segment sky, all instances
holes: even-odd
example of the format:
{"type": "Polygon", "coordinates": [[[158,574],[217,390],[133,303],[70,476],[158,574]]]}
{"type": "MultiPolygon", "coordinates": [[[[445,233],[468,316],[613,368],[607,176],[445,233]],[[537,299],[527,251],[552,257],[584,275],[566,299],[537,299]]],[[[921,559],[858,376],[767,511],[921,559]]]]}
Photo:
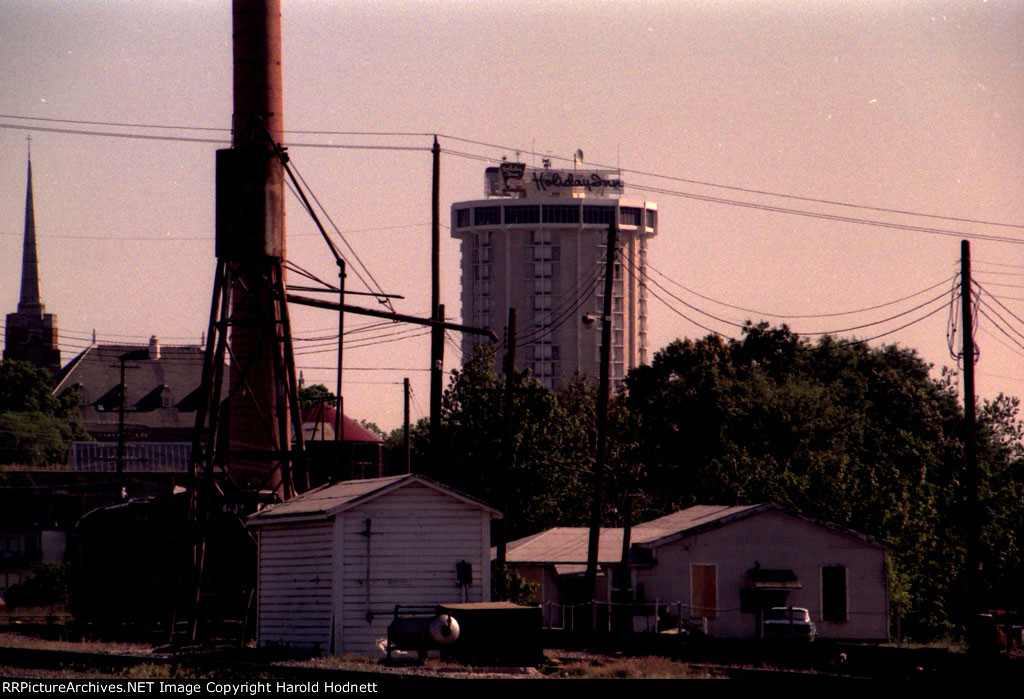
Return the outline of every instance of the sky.
{"type": "MultiPolygon", "coordinates": [[[[459,319],[459,249],[448,228],[451,203],[482,197],[484,167],[505,157],[533,164],[544,156],[564,165],[579,148],[587,165],[621,167],[628,197],[658,202],[659,234],[651,243],[650,349],[713,332],[736,338],[745,319],[785,323],[798,333],[826,332],[912,348],[938,372],[957,365],[948,348],[949,303],[963,239],[968,239],[982,302],[976,330],[978,396],[1024,393],[1024,0],[703,2],[583,1],[442,2],[282,0],[285,138],[295,167],[351,248],[402,313],[426,315],[430,305],[431,134],[439,134],[441,158],[442,302],[459,319]]],[[[19,294],[27,147],[31,147],[42,300],[58,319],[65,362],[96,336],[99,342],[198,343],[207,326],[214,271],[214,156],[227,140],[232,110],[230,0],[0,0],[0,313],[14,312],[19,294]]],[[[372,320],[346,316],[345,412],[389,430],[402,424],[402,377],[412,381],[414,420],[428,412],[429,340],[418,331],[358,329],[372,320]]],[[[336,314],[292,306],[297,363],[308,383],[335,384],[336,314]]],[[[332,283],[337,269],[312,221],[291,194],[286,203],[288,260],[332,283]]],[[[454,334],[446,350],[446,370],[459,366],[454,334]]],[[[346,288],[365,289],[351,272],[346,288]]]]}

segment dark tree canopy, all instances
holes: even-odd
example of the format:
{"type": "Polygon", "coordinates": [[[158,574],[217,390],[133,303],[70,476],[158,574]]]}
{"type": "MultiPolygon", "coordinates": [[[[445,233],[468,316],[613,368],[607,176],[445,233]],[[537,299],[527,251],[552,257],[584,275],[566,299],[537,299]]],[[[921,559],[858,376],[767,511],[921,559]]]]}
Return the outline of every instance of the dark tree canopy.
{"type": "MultiPolygon", "coordinates": [[[[655,354],[652,364],[632,370],[611,406],[609,463],[605,484],[604,524],[620,527],[623,496],[630,493],[636,522],[696,504],[750,504],[772,501],[876,537],[889,546],[892,613],[904,616],[904,630],[921,639],[947,631],[962,620],[960,579],[965,557],[963,518],[965,513],[963,411],[950,375],[932,378],[931,368],[914,351],[896,346],[874,346],[827,337],[811,343],[783,327],[747,324],[741,339],[725,340],[716,336],[675,341],[655,354]]],[[[556,394],[542,388],[527,374],[516,374],[512,415],[504,415],[504,379],[495,374],[493,355],[481,352],[455,373],[444,395],[441,432],[432,436],[426,419],[413,427],[413,468],[503,508],[506,423],[512,426],[512,469],[508,482],[508,520],[512,539],[552,526],[585,526],[589,509],[595,434],[595,389],[582,378],[556,394]],[[438,461],[428,463],[431,439],[438,439],[438,461]]],[[[1002,396],[979,407],[982,556],[992,606],[1024,607],[1024,433],[1017,399],[1002,396]]],[[[392,454],[402,443],[401,428],[388,437],[392,454]]]]}
{"type": "MultiPolygon", "coordinates": [[[[662,511],[699,503],[731,504],[770,501],[873,535],[891,547],[892,600],[909,619],[909,628],[922,634],[941,628],[955,617],[960,600],[957,578],[963,563],[963,413],[950,378],[932,379],[929,366],[911,350],[893,346],[873,347],[826,337],[812,344],[786,329],[747,324],[742,339],[725,341],[712,335],[698,340],[677,340],[655,355],[652,365],[638,368],[628,376],[624,398],[643,435],[638,460],[645,465],[644,489],[662,511]]],[[[1021,557],[1015,541],[1021,535],[1020,462],[1021,429],[1015,400],[1001,398],[982,409],[983,487],[989,506],[982,523],[988,545],[985,562],[990,581],[1021,567],[1021,557]]]]}
{"type": "Polygon", "coordinates": [[[73,441],[89,439],[77,410],[80,395],[75,391],[68,391],[56,397],[53,393],[53,379],[49,371],[37,368],[27,362],[3,359],[0,363],[0,463],[39,466],[65,463],[68,449],[73,441]]]}

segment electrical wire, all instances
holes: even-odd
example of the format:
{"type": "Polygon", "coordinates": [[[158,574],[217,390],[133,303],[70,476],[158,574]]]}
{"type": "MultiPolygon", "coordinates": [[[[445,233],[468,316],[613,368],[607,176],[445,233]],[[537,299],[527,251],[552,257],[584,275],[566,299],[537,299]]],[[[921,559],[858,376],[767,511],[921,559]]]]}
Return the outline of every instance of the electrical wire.
{"type": "Polygon", "coordinates": [[[623,265],[630,268],[632,272],[638,273],[639,278],[643,278],[667,294],[676,301],[688,308],[707,317],[722,323],[738,328],[744,328],[744,324],[731,321],[717,316],[695,306],[687,302],[674,294],[662,285],[648,276],[634,263],[624,257],[618,249],[615,254],[623,265]]]}
{"type": "MultiPolygon", "coordinates": [[[[97,131],[22,125],[0,123],[0,129],[6,129],[48,133],[142,140],[213,144],[220,145],[231,145],[230,139],[224,139],[129,133],[121,132],[97,131]]],[[[432,148],[425,146],[396,146],[351,144],[312,143],[291,142],[283,144],[289,148],[312,148],[346,150],[391,151],[403,151],[430,152],[432,148]]]]}
{"type": "Polygon", "coordinates": [[[356,261],[376,288],[375,290],[360,277],[369,292],[381,294],[381,298],[377,298],[379,302],[387,306],[391,311],[395,312],[393,305],[381,286],[345,236],[341,232],[326,209],[313,191],[293,161],[292,168],[301,183],[309,193],[336,233],[348,249],[356,261]]]}
{"type": "Polygon", "coordinates": [[[998,305],[1016,320],[1024,325],[1024,320],[1015,314],[1003,304],[999,302],[998,297],[994,296],[986,291],[983,286],[973,279],[972,284],[979,292],[984,292],[987,297],[995,300],[998,305]]]}
{"type": "MultiPolygon", "coordinates": [[[[586,163],[592,167],[640,176],[761,196],[766,196],[810,203],[885,213],[991,226],[1024,229],[1024,224],[934,214],[900,209],[881,207],[724,184],[704,180],[597,163],[586,163]]],[[[484,147],[505,152],[512,152],[569,162],[570,158],[462,137],[452,134],[404,131],[366,131],[284,130],[288,134],[390,137],[435,137],[484,147]]],[[[230,129],[222,127],[204,127],[62,119],[0,114],[0,118],[40,122],[109,127],[230,133],[230,129]]],[[[344,147],[389,150],[415,150],[428,151],[430,147],[372,145],[366,146],[330,144],[287,144],[298,147],[340,148],[344,147]]],[[[489,157],[447,149],[449,155],[500,163],[500,158],[489,157]]],[[[54,129],[54,131],[90,135],[116,135],[129,138],[144,137],[136,134],[113,134],[54,129]]],[[[0,128],[17,128],[31,130],[39,127],[0,124],[0,128]]]]}
{"type": "MultiPolygon", "coordinates": [[[[1024,333],[1016,329],[991,305],[982,299],[980,302],[981,307],[979,311],[981,314],[986,309],[994,315],[1003,323],[1004,323],[1009,330],[1024,340],[1024,333]]],[[[987,316],[991,321],[991,317],[987,316]]]]}
{"type": "Polygon", "coordinates": [[[990,316],[986,313],[985,309],[980,309],[979,314],[987,320],[1008,339],[1024,351],[1024,343],[1023,343],[1015,338],[1005,329],[1000,325],[990,316]]]}
{"type": "MultiPolygon", "coordinates": [[[[906,210],[879,207],[825,199],[801,196],[770,191],[729,185],[653,172],[595,163],[586,163],[593,167],[617,172],[739,192],[825,205],[860,209],[878,212],[929,218],[954,222],[1024,229],[1024,224],[1019,224],[931,214],[906,210]]],[[[567,157],[538,153],[531,150],[517,148],[459,137],[449,134],[438,134],[438,138],[442,138],[500,150],[506,152],[513,152],[569,162],[575,160],[567,157]]],[[[500,159],[472,155],[455,151],[449,151],[454,155],[493,162],[500,162],[500,159]]]]}
{"type": "Polygon", "coordinates": [[[925,288],[894,300],[871,306],[852,310],[829,313],[813,314],[774,313],[731,304],[700,293],[683,285],[647,263],[646,267],[679,288],[702,299],[731,309],[753,314],[759,316],[786,319],[812,319],[837,317],[862,313],[890,306],[923,294],[949,282],[952,276],[925,288]]]}
{"type": "Polygon", "coordinates": [[[594,297],[602,277],[600,268],[596,267],[594,272],[587,281],[574,287],[576,295],[567,305],[563,302],[560,306],[550,311],[541,311],[542,314],[555,314],[548,325],[542,326],[521,334],[517,334],[516,341],[516,347],[523,347],[535,343],[551,334],[574,316],[587,300],[594,297]]]}

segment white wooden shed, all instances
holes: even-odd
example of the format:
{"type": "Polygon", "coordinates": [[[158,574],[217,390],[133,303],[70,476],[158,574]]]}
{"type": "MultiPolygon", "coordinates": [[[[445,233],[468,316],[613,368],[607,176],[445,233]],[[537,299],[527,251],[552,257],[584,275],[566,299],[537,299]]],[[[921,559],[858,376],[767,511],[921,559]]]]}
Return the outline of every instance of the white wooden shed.
{"type": "Polygon", "coordinates": [[[318,488],[249,516],[248,522],[258,533],[257,644],[317,650],[324,653],[380,656],[395,606],[490,601],[490,521],[501,513],[480,501],[418,474],[392,477],[346,481],[318,488]]]}

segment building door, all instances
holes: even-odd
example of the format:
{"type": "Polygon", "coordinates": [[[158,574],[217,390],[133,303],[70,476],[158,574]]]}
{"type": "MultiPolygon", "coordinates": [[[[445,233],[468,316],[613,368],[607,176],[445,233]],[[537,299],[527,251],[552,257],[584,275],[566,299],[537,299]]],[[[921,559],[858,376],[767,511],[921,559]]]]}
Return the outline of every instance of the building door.
{"type": "Polygon", "coordinates": [[[691,564],[691,599],[692,613],[694,617],[717,618],[717,566],[713,564],[691,564]]]}

